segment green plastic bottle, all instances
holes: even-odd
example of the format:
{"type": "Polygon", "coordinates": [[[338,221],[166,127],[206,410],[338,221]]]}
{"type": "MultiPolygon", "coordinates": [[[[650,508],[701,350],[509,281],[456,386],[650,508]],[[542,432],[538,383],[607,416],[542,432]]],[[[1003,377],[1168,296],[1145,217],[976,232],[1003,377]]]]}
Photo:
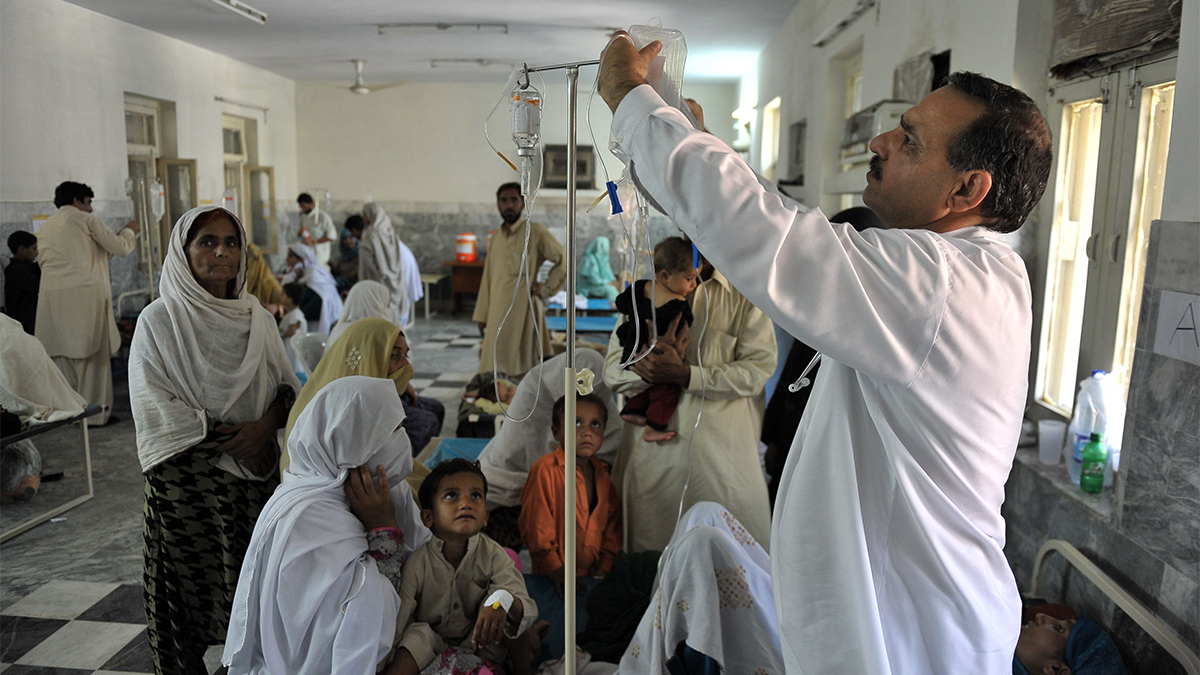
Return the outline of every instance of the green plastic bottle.
{"type": "Polygon", "coordinates": [[[1107,446],[1102,440],[1102,433],[1091,433],[1089,442],[1084,446],[1082,454],[1082,464],[1080,486],[1084,492],[1095,493],[1100,493],[1104,483],[1104,469],[1107,459],[1107,446]]]}

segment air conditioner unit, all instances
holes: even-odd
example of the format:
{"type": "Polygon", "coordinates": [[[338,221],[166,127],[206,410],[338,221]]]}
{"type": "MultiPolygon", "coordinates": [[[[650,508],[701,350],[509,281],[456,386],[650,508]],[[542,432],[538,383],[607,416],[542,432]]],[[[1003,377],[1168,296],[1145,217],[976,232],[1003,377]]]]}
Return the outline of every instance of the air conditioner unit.
{"type": "Polygon", "coordinates": [[[854,114],[845,122],[841,146],[843,156],[859,155],[867,152],[867,146],[873,138],[898,126],[901,116],[914,104],[904,101],[883,100],[854,114]]]}

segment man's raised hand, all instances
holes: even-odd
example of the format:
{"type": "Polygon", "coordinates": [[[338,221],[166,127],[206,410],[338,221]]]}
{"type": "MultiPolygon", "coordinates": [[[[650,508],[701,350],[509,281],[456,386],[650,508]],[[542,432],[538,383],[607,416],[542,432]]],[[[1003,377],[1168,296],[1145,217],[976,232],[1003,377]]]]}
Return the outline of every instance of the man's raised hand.
{"type": "Polygon", "coordinates": [[[638,51],[625,31],[617,31],[608,45],[601,53],[598,80],[598,89],[603,99],[614,112],[627,93],[636,87],[647,82],[648,67],[663,49],[660,41],[652,42],[638,51]]]}

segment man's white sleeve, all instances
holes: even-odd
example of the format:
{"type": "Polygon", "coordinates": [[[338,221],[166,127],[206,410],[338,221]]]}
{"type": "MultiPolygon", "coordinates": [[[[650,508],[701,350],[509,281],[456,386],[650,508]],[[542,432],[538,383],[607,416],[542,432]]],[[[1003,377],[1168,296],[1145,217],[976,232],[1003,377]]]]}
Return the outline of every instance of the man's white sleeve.
{"type": "Polygon", "coordinates": [[[700,250],[746,297],[791,334],[834,359],[864,373],[904,387],[916,376],[930,351],[946,305],[949,284],[944,246],[935,233],[918,230],[870,230],[861,234],[844,224],[831,225],[820,209],[808,209],[765,188],[738,154],[712,135],[695,130],[679,111],[665,104],[653,89],[645,84],[628,93],[613,116],[613,134],[631,160],[632,175],[645,194],[695,242],[700,250]]]}

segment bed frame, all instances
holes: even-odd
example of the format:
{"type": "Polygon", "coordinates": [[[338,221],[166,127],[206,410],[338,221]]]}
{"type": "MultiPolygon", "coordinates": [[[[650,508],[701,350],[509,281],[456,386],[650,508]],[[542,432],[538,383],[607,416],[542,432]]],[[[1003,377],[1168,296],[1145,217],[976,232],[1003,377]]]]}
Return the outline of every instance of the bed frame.
{"type": "Polygon", "coordinates": [[[1189,675],[1200,675],[1200,657],[1188,648],[1172,629],[1151,613],[1071,544],[1062,540],[1049,540],[1039,550],[1034,564],[1030,589],[1025,595],[1029,598],[1044,598],[1045,579],[1048,568],[1047,559],[1056,552],[1060,555],[1106,595],[1181,664],[1189,675]]]}

